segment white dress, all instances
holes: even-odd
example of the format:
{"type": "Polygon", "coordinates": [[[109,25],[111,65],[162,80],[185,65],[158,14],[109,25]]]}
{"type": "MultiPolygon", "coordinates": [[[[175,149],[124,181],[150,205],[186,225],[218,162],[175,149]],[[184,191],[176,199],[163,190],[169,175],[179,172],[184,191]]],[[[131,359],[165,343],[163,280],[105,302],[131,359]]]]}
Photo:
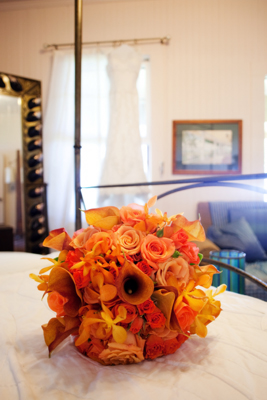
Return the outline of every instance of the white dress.
{"type": "MultiPolygon", "coordinates": [[[[136,52],[133,48],[127,45],[122,45],[111,52],[108,57],[108,64],[107,69],[110,80],[110,121],[106,152],[106,154],[103,164],[100,185],[136,183],[147,181],[144,171],[141,150],[141,141],[139,129],[139,109],[138,96],[136,84],[142,60],[142,56],[136,52]]],[[[109,196],[116,195],[116,199],[122,202],[127,202],[127,194],[135,194],[148,193],[148,189],[145,185],[144,187],[116,188],[101,189],[99,198],[100,202],[109,196]]],[[[126,205],[125,203],[120,205],[126,205]]]]}

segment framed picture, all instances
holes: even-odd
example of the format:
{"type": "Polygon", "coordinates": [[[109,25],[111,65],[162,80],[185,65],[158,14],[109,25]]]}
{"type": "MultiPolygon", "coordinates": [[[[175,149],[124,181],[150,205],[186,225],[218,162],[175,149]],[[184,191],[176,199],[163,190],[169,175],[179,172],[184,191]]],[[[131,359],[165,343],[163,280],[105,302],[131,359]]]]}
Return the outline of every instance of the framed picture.
{"type": "Polygon", "coordinates": [[[180,121],[173,121],[173,174],[241,174],[242,150],[242,120],[220,120],[186,121],[182,120],[180,121]]]}

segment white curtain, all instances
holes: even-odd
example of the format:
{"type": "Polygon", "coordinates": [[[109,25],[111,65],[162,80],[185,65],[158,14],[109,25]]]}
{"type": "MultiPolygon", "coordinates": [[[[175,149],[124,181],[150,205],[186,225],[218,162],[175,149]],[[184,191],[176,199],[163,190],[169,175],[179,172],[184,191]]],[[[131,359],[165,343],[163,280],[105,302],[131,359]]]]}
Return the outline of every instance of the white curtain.
{"type": "MultiPolygon", "coordinates": [[[[73,51],[54,51],[53,63],[47,107],[44,117],[44,160],[45,180],[48,185],[47,189],[49,226],[50,230],[64,227],[71,235],[74,231],[75,211],[74,172],[74,58],[73,51]]],[[[81,158],[81,186],[98,185],[101,165],[108,126],[109,112],[108,104],[109,82],[106,71],[107,59],[106,55],[96,50],[83,50],[82,65],[82,100],[81,139],[82,143],[81,158]]],[[[92,200],[97,194],[93,193],[92,200]]],[[[87,208],[92,208],[90,203],[87,208]]]]}

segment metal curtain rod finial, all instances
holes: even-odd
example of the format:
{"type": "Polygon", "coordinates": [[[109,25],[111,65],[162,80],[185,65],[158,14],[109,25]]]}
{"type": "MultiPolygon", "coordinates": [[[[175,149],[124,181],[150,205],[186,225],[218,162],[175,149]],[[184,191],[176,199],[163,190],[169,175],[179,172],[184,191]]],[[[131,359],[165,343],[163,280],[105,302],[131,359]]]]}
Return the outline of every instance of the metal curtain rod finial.
{"type": "MultiPolygon", "coordinates": [[[[97,41],[87,42],[83,42],[82,45],[96,45],[94,46],[103,45],[116,45],[124,43],[132,43],[135,45],[139,43],[146,43],[157,42],[163,45],[168,45],[172,37],[168,36],[164,36],[166,37],[143,38],[128,39],[112,40],[97,41]]],[[[44,44],[43,47],[46,50],[53,48],[57,49],[61,47],[73,47],[75,43],[63,43],[61,44],[44,44]]]]}

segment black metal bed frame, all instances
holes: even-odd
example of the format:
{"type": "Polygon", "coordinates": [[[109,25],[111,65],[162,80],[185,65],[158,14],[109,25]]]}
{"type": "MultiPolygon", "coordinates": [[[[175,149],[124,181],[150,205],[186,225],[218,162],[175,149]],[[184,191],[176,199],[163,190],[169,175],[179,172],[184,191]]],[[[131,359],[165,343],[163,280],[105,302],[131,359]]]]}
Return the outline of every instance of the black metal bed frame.
{"type": "MultiPolygon", "coordinates": [[[[267,179],[267,173],[262,173],[258,174],[237,175],[231,176],[227,175],[225,176],[215,176],[196,178],[183,179],[177,180],[163,181],[147,182],[127,184],[103,185],[84,187],[79,187],[80,199],[86,209],[82,195],[82,190],[87,189],[115,188],[148,186],[171,185],[185,185],[168,191],[167,191],[157,196],[158,200],[176,192],[182,191],[195,188],[208,187],[214,186],[221,187],[230,187],[253,191],[263,194],[267,194],[267,190],[261,187],[235,182],[228,182],[231,181],[256,180],[261,179],[267,179]]],[[[248,273],[229,264],[208,258],[203,258],[202,263],[214,265],[232,271],[249,280],[267,292],[267,283],[248,273]]]]}

